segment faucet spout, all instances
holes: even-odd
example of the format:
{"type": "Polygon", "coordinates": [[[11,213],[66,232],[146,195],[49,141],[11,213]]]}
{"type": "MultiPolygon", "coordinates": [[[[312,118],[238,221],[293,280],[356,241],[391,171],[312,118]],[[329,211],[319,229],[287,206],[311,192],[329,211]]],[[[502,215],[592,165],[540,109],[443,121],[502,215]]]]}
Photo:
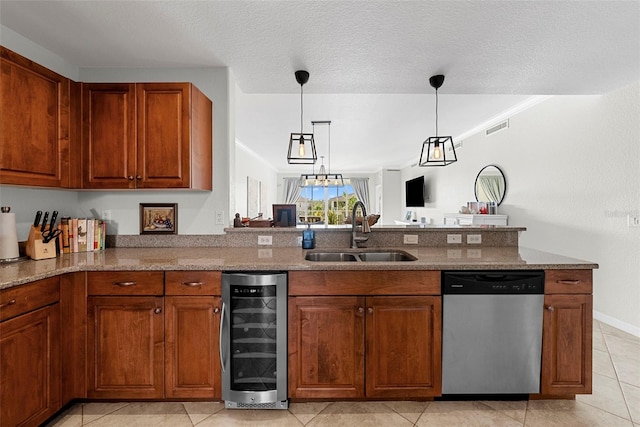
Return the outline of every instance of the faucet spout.
{"type": "Polygon", "coordinates": [[[363,214],[362,231],[364,233],[370,233],[371,231],[367,219],[367,215],[365,205],[360,201],[356,201],[352,210],[351,220],[352,224],[352,231],[351,248],[358,248],[360,243],[365,243],[369,237],[357,236],[356,213],[358,206],[361,207],[362,213],[363,214]]]}

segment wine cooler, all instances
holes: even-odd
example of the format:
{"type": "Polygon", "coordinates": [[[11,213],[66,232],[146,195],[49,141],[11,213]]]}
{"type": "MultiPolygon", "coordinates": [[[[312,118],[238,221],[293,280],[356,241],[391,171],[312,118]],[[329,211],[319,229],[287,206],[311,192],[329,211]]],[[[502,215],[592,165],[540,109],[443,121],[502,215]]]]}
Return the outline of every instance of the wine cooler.
{"type": "Polygon", "coordinates": [[[222,296],[223,302],[220,329],[220,354],[222,369],[222,395],[226,408],[249,409],[288,409],[287,389],[287,273],[261,272],[249,273],[222,273],[222,296]]]}

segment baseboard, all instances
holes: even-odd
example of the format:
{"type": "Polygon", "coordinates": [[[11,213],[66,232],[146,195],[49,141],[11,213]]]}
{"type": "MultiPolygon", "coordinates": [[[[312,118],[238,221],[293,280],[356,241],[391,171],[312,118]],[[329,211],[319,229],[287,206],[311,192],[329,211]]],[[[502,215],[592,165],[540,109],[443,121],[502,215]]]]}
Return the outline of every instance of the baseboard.
{"type": "Polygon", "coordinates": [[[594,319],[598,320],[611,326],[640,338],[640,328],[630,324],[621,321],[613,317],[604,314],[594,310],[593,315],[594,319]]]}

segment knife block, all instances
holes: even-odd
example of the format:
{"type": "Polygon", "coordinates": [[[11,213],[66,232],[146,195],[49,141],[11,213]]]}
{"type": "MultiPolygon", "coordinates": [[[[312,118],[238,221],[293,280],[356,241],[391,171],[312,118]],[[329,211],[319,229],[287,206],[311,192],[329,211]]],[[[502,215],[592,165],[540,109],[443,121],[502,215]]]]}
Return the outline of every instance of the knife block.
{"type": "Polygon", "coordinates": [[[47,259],[56,257],[56,239],[54,239],[45,244],[41,233],[39,227],[32,226],[29,235],[25,249],[26,255],[35,260],[47,259]]]}

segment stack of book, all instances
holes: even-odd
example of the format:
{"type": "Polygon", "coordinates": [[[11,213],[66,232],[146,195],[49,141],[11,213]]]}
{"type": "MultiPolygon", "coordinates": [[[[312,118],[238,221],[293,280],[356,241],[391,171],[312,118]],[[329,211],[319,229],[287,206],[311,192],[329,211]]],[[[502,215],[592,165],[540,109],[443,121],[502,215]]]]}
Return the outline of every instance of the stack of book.
{"type": "Polygon", "coordinates": [[[78,218],[62,217],[58,226],[62,232],[59,236],[59,246],[62,253],[87,252],[96,251],[105,249],[106,229],[106,222],[98,219],[84,218],[78,218]]]}

